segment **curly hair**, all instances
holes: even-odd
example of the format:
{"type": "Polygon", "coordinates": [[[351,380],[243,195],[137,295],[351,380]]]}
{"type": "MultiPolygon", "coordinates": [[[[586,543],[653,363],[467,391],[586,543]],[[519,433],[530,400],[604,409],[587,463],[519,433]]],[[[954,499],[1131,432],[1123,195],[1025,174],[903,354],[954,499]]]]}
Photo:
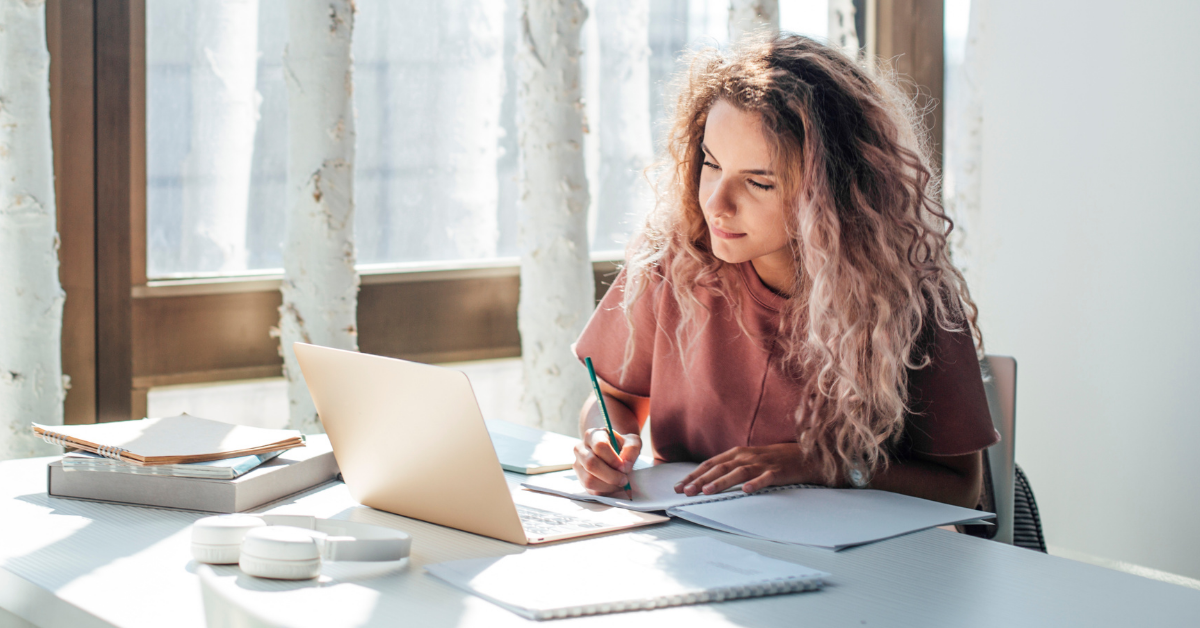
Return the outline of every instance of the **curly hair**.
{"type": "MultiPolygon", "coordinates": [[[[930,164],[914,104],[890,76],[869,73],[839,51],[802,36],[788,35],[748,42],[728,55],[712,49],[700,50],[676,82],[678,92],[664,158],[656,168],[656,203],[627,247],[623,309],[632,330],[632,304],[652,289],[671,289],[680,311],[680,325],[671,333],[685,364],[692,339],[704,329],[708,313],[696,294],[705,289],[726,298],[743,329],[738,272],[714,256],[698,193],[703,157],[701,148],[708,112],[718,100],[761,116],[780,190],[791,206],[787,221],[795,269],[776,337],[763,339],[764,349],[778,355],[780,368],[802,386],[802,401],[795,412],[797,441],[805,460],[832,484],[854,468],[872,475],[888,464],[890,452],[902,433],[908,408],[907,373],[929,365],[928,343],[921,340],[933,324],[951,332],[969,329],[982,356],[977,310],[961,273],[952,265],[947,239],[954,225],[939,203],[939,182],[930,164]]],[[[630,334],[622,374],[632,358],[635,334],[630,334]]]]}

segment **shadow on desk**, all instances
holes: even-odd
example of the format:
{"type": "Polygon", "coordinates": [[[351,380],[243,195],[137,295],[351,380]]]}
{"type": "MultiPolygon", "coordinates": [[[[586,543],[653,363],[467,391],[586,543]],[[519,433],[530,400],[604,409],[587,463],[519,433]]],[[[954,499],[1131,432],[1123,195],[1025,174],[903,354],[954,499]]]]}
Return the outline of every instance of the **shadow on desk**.
{"type": "Polygon", "coordinates": [[[191,512],[129,506],[56,498],[43,492],[15,496],[15,500],[29,505],[43,515],[51,516],[50,525],[43,524],[36,530],[23,531],[16,527],[10,531],[22,544],[14,544],[20,553],[1,556],[3,563],[11,570],[19,571],[44,588],[56,592],[73,583],[87,578],[95,572],[131,555],[146,551],[175,535],[206,514],[191,512]],[[115,540],[110,529],[114,524],[131,533],[115,540]]]}
{"type": "Polygon", "coordinates": [[[229,581],[236,587],[249,591],[265,592],[288,591],[327,587],[348,583],[360,583],[397,574],[409,569],[408,559],[403,560],[385,563],[369,562],[347,563],[327,563],[322,565],[321,574],[316,578],[304,580],[280,580],[254,577],[243,573],[237,565],[206,565],[192,560],[186,567],[189,572],[199,574],[207,570],[212,572],[213,576],[229,581]]]}

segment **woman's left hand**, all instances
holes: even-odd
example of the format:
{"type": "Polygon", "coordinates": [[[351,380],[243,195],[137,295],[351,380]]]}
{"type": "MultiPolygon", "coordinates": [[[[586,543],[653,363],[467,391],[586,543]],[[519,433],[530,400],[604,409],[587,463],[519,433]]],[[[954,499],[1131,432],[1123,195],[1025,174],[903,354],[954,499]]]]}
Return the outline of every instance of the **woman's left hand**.
{"type": "Polygon", "coordinates": [[[820,482],[814,475],[805,471],[799,446],[793,442],[759,447],[736,447],[707,460],[674,487],[676,492],[692,496],[699,494],[716,494],[743,482],[743,492],[751,493],[769,486],[820,482]]]}

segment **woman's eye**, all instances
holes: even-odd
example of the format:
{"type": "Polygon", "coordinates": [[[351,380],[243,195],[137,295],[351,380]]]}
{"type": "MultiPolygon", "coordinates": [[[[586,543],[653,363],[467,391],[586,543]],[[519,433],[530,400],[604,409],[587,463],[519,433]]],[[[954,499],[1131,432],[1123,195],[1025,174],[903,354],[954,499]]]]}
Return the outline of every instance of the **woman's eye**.
{"type": "Polygon", "coordinates": [[[704,161],[703,162],[703,166],[714,169],[714,170],[718,170],[721,168],[715,164],[706,160],[704,161]]]}
{"type": "Polygon", "coordinates": [[[775,186],[773,185],[759,183],[753,180],[747,179],[748,183],[752,186],[759,189],[766,191],[772,190],[775,186]]]}

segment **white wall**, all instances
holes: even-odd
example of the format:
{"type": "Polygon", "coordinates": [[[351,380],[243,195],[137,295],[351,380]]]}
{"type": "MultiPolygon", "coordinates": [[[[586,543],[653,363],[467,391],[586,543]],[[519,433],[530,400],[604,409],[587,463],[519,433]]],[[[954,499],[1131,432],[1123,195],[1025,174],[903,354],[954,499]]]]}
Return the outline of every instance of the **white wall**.
{"type": "Polygon", "coordinates": [[[1200,20],[1200,2],[1189,0],[1004,0],[989,2],[986,41],[982,220],[970,235],[978,252],[970,276],[981,311],[987,351],[1014,355],[1019,362],[1016,454],[1035,488],[1049,544],[1200,579],[1200,362],[1200,60],[1193,32],[1200,20]]]}

